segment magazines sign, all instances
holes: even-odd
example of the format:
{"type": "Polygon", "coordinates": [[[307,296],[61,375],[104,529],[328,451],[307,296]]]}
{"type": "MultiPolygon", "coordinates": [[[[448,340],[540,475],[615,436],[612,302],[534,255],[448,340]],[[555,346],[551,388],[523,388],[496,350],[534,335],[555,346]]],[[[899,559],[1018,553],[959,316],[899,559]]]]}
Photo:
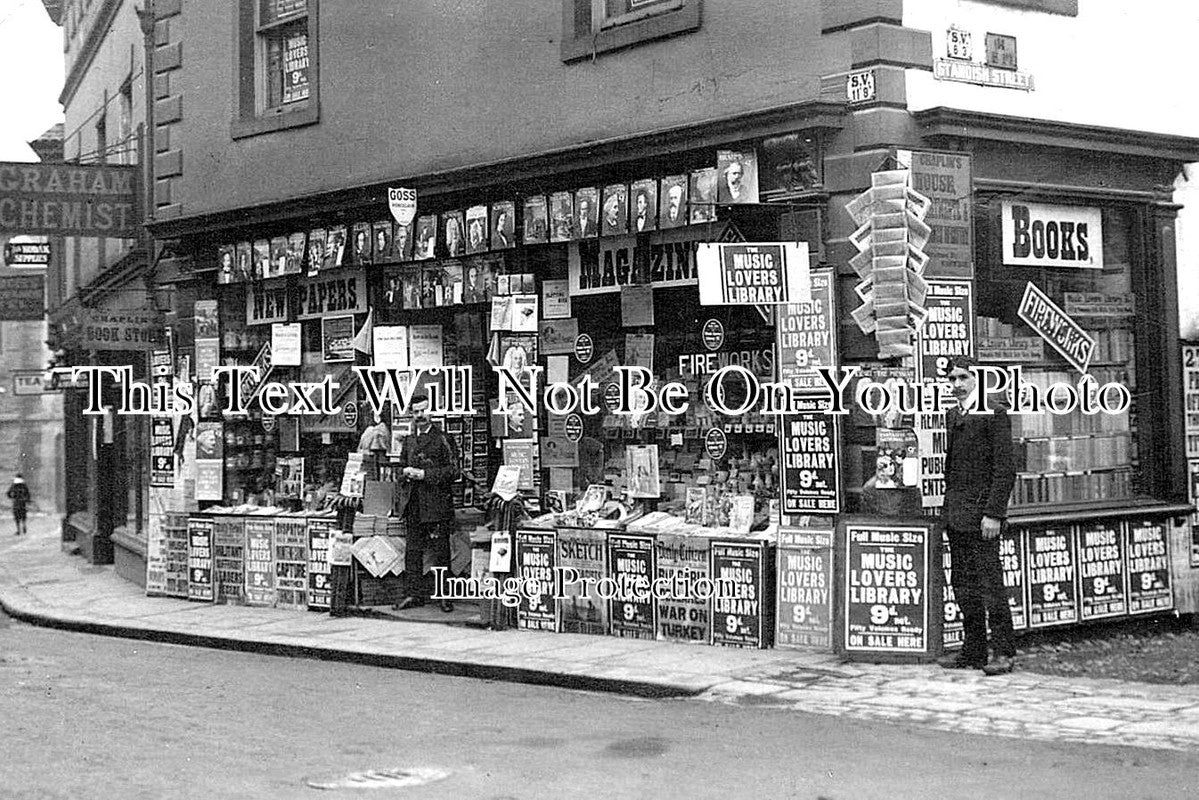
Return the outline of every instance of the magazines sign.
{"type": "Polygon", "coordinates": [[[834,514],[840,511],[840,472],[838,456],[836,417],[824,413],[807,412],[799,414],[783,416],[780,431],[780,450],[783,455],[782,483],[781,488],[782,510],[783,514],[821,513],[834,514]]]}
{"type": "Polygon", "coordinates": [[[812,302],[807,242],[740,243],[701,244],[696,253],[701,305],[764,305],[812,302]]]}
{"type": "Polygon", "coordinates": [[[568,264],[569,280],[569,297],[616,292],[628,285],[649,285],[656,288],[693,285],[697,284],[696,261],[696,238],[700,233],[682,228],[637,236],[614,236],[576,242],[570,247],[568,264]]]}

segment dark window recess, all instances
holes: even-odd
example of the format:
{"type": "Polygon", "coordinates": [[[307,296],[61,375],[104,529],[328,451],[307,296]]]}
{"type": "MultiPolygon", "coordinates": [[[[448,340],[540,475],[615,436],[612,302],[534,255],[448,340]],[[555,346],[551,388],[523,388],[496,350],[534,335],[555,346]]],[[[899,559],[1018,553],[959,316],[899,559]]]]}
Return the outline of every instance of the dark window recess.
{"type": "Polygon", "coordinates": [[[701,0],[563,0],[563,34],[561,53],[562,60],[568,62],[698,29],[701,17],[701,0]]]}

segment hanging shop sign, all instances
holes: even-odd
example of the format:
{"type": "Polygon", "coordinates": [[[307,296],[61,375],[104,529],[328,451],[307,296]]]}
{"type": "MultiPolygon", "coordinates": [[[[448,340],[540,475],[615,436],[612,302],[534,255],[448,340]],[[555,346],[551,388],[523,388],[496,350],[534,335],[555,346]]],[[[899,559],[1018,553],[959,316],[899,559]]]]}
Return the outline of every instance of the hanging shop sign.
{"type": "Polygon", "coordinates": [[[520,594],[517,609],[518,628],[555,632],[557,624],[553,598],[555,534],[551,531],[518,530],[517,535],[516,562],[518,575],[525,588],[520,594]],[[537,587],[536,591],[531,590],[533,586],[537,587]]]}
{"type": "Polygon", "coordinates": [[[1026,574],[1025,570],[1026,558],[1025,544],[1026,538],[1023,531],[1008,527],[1000,534],[999,547],[1003,579],[1011,612],[1014,631],[1028,628],[1028,603],[1025,589],[1026,585],[1026,574]]]}
{"type": "Polygon", "coordinates": [[[128,351],[148,351],[166,348],[163,319],[161,313],[153,308],[145,291],[120,291],[105,297],[101,304],[95,307],[86,307],[79,310],[79,315],[83,347],[92,350],[128,351]]]}
{"type": "Polygon", "coordinates": [[[698,281],[696,266],[696,249],[701,236],[707,241],[719,235],[703,229],[680,228],[633,236],[616,236],[571,243],[569,250],[569,295],[574,296],[615,292],[627,285],[648,285],[658,288],[695,285],[698,281]]]}
{"type": "Polygon", "coordinates": [[[200,518],[189,518],[188,523],[188,600],[211,602],[215,599],[213,564],[213,520],[200,518]]]}
{"type": "Polygon", "coordinates": [[[606,531],[575,528],[562,528],[557,531],[556,546],[556,566],[563,577],[557,600],[558,630],[562,632],[601,635],[608,635],[608,601],[599,591],[599,583],[606,575],[606,531]]]}
{"type": "Polygon", "coordinates": [[[0,163],[0,231],[18,234],[90,237],[136,238],[142,225],[138,186],[139,166],[73,165],[26,163],[0,163]]]}
{"type": "Polygon", "coordinates": [[[827,386],[816,371],[816,367],[830,367],[836,364],[836,333],[831,270],[811,272],[811,301],[804,303],[790,303],[784,306],[776,321],[779,381],[790,384],[799,393],[826,395],[827,386]]]}
{"type": "Polygon", "coordinates": [[[18,242],[10,241],[4,245],[4,261],[7,266],[17,268],[43,268],[49,265],[51,254],[51,244],[47,242],[18,242]]]}
{"type": "Polygon", "coordinates": [[[655,537],[655,556],[656,578],[672,589],[668,592],[656,593],[657,638],[663,640],[708,643],[711,637],[710,599],[691,589],[699,580],[709,580],[709,539],[703,537],[662,534],[655,537]]]}
{"type": "Polygon", "coordinates": [[[13,370],[13,393],[17,396],[37,396],[61,391],[61,387],[52,387],[47,384],[45,372],[33,370],[25,371],[13,370]]]}
{"type": "Polygon", "coordinates": [[[43,319],[45,315],[45,278],[41,275],[0,276],[0,321],[34,321],[43,319]]]}
{"type": "Polygon", "coordinates": [[[1115,520],[1104,520],[1084,524],[1075,529],[1077,535],[1076,548],[1079,578],[1080,619],[1084,621],[1127,614],[1126,571],[1121,523],[1115,520]]]}
{"type": "Polygon", "coordinates": [[[926,278],[973,278],[973,197],[971,156],[960,153],[898,150],[896,154],[898,162],[911,170],[911,187],[929,199],[930,203],[923,222],[931,228],[930,236],[922,250],[929,257],[922,274],[926,278]]]}
{"type": "Polygon", "coordinates": [[[711,579],[716,589],[712,601],[712,644],[717,645],[754,649],[766,647],[769,643],[770,620],[769,613],[774,607],[768,594],[765,577],[769,571],[766,561],[767,551],[764,542],[736,542],[712,541],[710,547],[711,579]]]}
{"type": "Polygon", "coordinates": [[[1034,266],[1101,269],[1104,265],[1102,223],[1100,210],[1094,207],[1066,206],[1006,201],[1001,203],[1003,264],[1013,266],[1034,266]]]}
{"type": "Polygon", "coordinates": [[[1055,527],[1028,530],[1027,559],[1029,594],[1029,628],[1038,628],[1078,622],[1077,598],[1075,586],[1076,566],[1072,545],[1072,533],[1069,527],[1055,527]]]}
{"type": "Polygon", "coordinates": [[[654,536],[623,534],[611,533],[607,539],[609,576],[617,585],[610,602],[611,634],[625,638],[654,639],[656,634],[655,605],[651,587],[655,573],[654,562],[654,536]]]}
{"type": "Polygon", "coordinates": [[[217,602],[241,605],[245,600],[245,583],[244,579],[245,557],[245,540],[244,518],[237,516],[222,516],[215,518],[213,535],[216,594],[217,602]]]}
{"type": "Polygon", "coordinates": [[[388,189],[389,208],[396,222],[401,226],[409,226],[415,218],[417,206],[417,190],[409,188],[397,187],[388,189]]]}
{"type": "Polygon", "coordinates": [[[811,302],[811,286],[807,242],[778,242],[774,243],[741,243],[699,244],[696,256],[701,305],[766,305],[811,302]]]}
{"type": "Polygon", "coordinates": [[[1133,615],[1173,609],[1173,601],[1170,572],[1168,524],[1164,521],[1141,520],[1124,522],[1129,587],[1128,592],[1128,612],[1133,615]]]}
{"type": "Polygon", "coordinates": [[[1095,339],[1064,312],[1043,292],[1029,281],[1017,311],[1019,317],[1025,322],[1081,373],[1086,373],[1095,347],[1095,339]]]}
{"type": "Polygon", "coordinates": [[[828,649],[832,644],[832,613],[833,561],[831,547],[811,547],[804,543],[810,541],[808,530],[784,528],[780,529],[777,568],[777,628],[776,644],[781,647],[786,646],[828,649]]]}
{"type": "Polygon", "coordinates": [[[779,434],[780,451],[783,458],[780,495],[783,514],[823,513],[836,515],[840,510],[840,470],[837,422],[835,416],[817,412],[806,412],[798,414],[782,416],[779,434]]]}
{"type": "Polygon", "coordinates": [[[933,531],[930,526],[879,524],[849,521],[842,524],[842,539],[845,549],[843,599],[844,628],[842,645],[847,653],[882,653],[919,654],[929,652],[929,556],[933,531]]]}

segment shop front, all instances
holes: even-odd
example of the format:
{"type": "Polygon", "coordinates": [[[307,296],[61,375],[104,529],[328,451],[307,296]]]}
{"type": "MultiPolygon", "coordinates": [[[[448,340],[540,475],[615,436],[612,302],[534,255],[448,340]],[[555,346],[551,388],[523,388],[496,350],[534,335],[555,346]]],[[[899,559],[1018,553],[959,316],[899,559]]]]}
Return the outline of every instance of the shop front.
{"type": "Polygon", "coordinates": [[[1175,280],[1160,222],[1172,212],[1151,186],[1174,163],[1150,158],[1120,167],[1116,188],[1082,187],[1036,174],[1037,163],[1080,175],[1093,174],[1095,153],[1033,157],[1027,178],[1008,167],[1014,148],[984,137],[944,140],[929,123],[928,147],[854,155],[858,166],[825,186],[821,128],[557,172],[516,182],[482,174],[477,189],[378,193],[245,226],[229,220],[194,229],[179,241],[197,267],[176,291],[176,324],[161,380],[194,385],[194,412],[162,416],[146,589],[196,600],[319,609],[336,604],[338,566],[351,566],[345,603],[387,607],[406,593],[403,519],[395,517],[399,444],[412,427],[407,404],[415,387],[429,394],[436,420],[455,441],[463,474],[452,489],[461,534],[444,575],[459,598],[487,597],[511,609],[520,628],[739,646],[833,649],[858,659],[929,660],[961,640],[942,529],[944,415],[933,408],[875,401],[943,380],[952,354],[974,355],[985,365],[1021,368],[1025,394],[1051,398],[1044,408],[1012,417],[1018,473],[1002,549],[1014,620],[1024,630],[1195,608],[1185,473],[1169,439],[1181,420],[1176,318],[1168,290],[1175,280]],[[528,516],[484,529],[480,511],[494,494],[522,497],[528,516]],[[1064,408],[1086,375],[1102,409],[1064,408]],[[788,260],[775,281],[764,267],[788,260]]]}

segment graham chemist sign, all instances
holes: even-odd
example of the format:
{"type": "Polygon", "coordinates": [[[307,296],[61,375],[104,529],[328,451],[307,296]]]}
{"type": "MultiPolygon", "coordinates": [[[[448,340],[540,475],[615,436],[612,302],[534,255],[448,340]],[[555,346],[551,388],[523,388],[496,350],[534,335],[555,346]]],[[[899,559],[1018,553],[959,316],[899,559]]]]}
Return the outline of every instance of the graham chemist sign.
{"type": "Polygon", "coordinates": [[[142,222],[137,179],[138,167],[132,166],[0,163],[0,230],[13,233],[89,237],[133,238],[138,236],[142,222]]]}

